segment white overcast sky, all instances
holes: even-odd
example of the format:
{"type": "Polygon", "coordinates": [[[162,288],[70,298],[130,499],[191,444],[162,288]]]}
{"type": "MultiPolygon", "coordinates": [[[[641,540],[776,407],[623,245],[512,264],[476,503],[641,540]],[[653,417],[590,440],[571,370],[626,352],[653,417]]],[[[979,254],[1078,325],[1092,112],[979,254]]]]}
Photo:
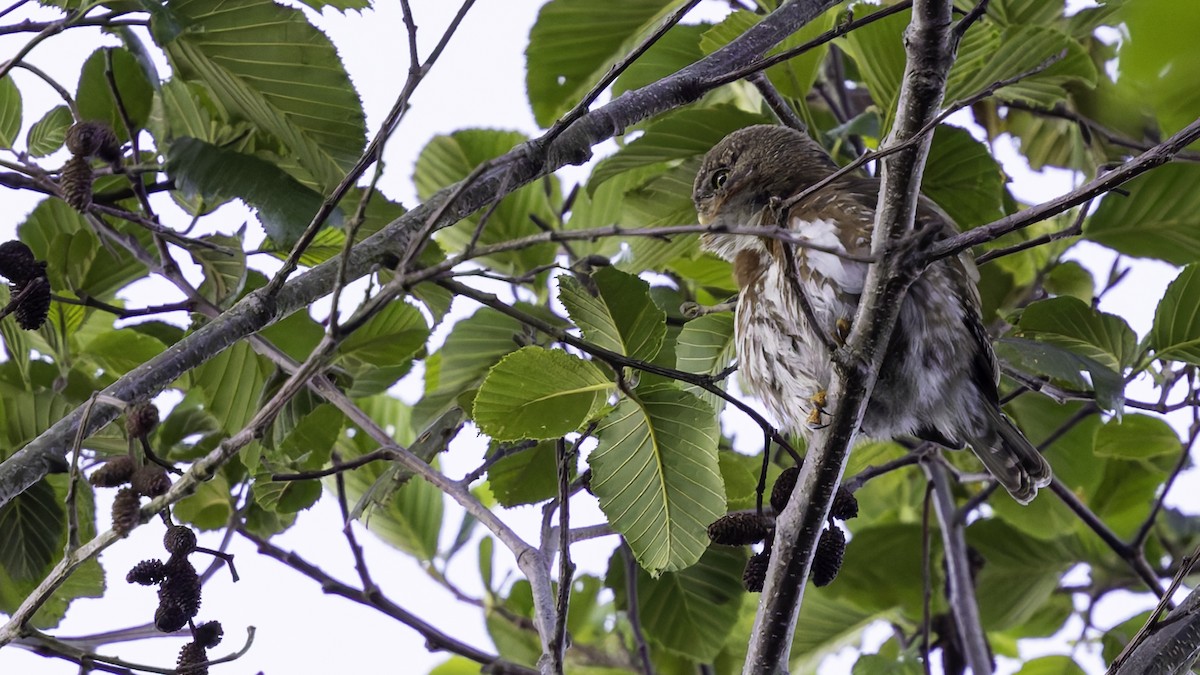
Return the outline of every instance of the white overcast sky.
{"type": "MultiPolygon", "coordinates": [[[[214,667],[213,673],[423,673],[447,657],[428,653],[417,633],[373,610],[321,593],[316,584],[236,540],[232,548],[242,580],[235,585],[221,572],[206,586],[199,620],[219,619],[225,627],[226,639],[210,656],[223,656],[241,645],[247,625],[259,628],[251,652],[233,664],[214,667]]],[[[412,101],[414,106],[387,147],[383,192],[409,206],[414,198],[411,167],[421,147],[434,135],[466,127],[516,129],[531,135],[537,132],[524,93],[524,47],[542,0],[479,0],[412,101]]],[[[402,87],[408,66],[408,51],[399,6],[394,0],[376,0],[377,8],[362,14],[327,12],[317,19],[338,48],[363,101],[370,133],[374,133],[402,87]]],[[[152,523],[103,553],[109,588],[104,598],[77,601],[55,635],[81,635],[136,625],[151,620],[156,603],[154,589],[126,584],[123,573],[140,559],[161,556],[161,527],[152,523]]],[[[363,534],[369,564],[388,597],[450,634],[487,650],[492,649],[477,608],[460,604],[430,583],[414,561],[363,534]]],[[[335,507],[329,499],[300,516],[298,525],[275,541],[351,584],[357,582],[335,507]]],[[[117,45],[117,39],[81,29],[42,44],[28,58],[73,90],[83,59],[99,45],[117,45]]],[[[1165,264],[1142,263],[1132,278],[1106,299],[1106,309],[1122,313],[1143,336],[1154,314],[1145,297],[1157,297],[1175,272],[1165,264]]],[[[1070,189],[1073,179],[1063,171],[1032,177],[1013,151],[1001,151],[1018,197],[1033,203],[1070,189]]],[[[456,11],[455,0],[412,0],[422,56],[427,55],[456,11]]],[[[172,665],[183,640],[171,638],[116,645],[102,650],[106,654],[161,667],[172,665]]],[[[11,647],[0,650],[0,673],[75,675],[78,667],[11,647]]],[[[25,97],[25,128],[59,101],[45,85],[19,70],[14,74],[25,97]]],[[[37,198],[6,191],[0,219],[0,241],[9,239],[37,198]]],[[[479,443],[466,439],[443,457],[443,468],[455,478],[471,470],[480,462],[479,443]]],[[[611,538],[575,547],[572,554],[583,570],[602,574],[612,547],[611,538]]],[[[474,549],[470,545],[449,573],[468,593],[479,595],[474,549]]],[[[174,291],[158,283],[139,283],[126,295],[135,305],[178,299],[174,291]]],[[[528,507],[505,514],[529,540],[535,540],[540,508],[528,507]]],[[[1085,262],[1099,274],[1106,271],[1112,255],[1090,246],[1085,262]]],[[[226,232],[237,228],[248,215],[228,206],[217,221],[226,232]]],[[[599,522],[594,503],[572,503],[576,523],[599,522]]],[[[455,535],[462,512],[448,503],[442,541],[455,535]]],[[[8,58],[28,36],[0,37],[0,58],[8,58]]],[[[1060,639],[1033,647],[1037,652],[1068,653],[1069,645],[1060,639]]],[[[826,669],[845,673],[853,661],[849,654],[826,669]]],[[[1176,494],[1196,494],[1196,480],[1176,487],[1176,494]]],[[[1114,608],[1113,617],[1128,616],[1135,608],[1125,603],[1114,608]]],[[[419,395],[419,381],[402,394],[408,401],[419,395]]],[[[100,494],[103,525],[111,494],[100,494]]],[[[216,546],[219,534],[202,535],[202,545],[216,546]]],[[[497,560],[511,567],[506,551],[497,546],[497,560]]],[[[700,7],[719,16],[722,2],[700,7]]],[[[20,14],[3,18],[5,24],[24,17],[20,14]]]]}

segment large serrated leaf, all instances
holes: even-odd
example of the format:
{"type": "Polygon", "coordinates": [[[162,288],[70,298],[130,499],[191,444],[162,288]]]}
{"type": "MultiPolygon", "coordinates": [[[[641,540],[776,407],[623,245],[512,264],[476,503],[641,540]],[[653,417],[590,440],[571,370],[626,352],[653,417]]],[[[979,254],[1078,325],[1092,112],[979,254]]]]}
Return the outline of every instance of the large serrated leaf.
{"type": "Polygon", "coordinates": [[[696,396],[676,389],[660,388],[623,399],[595,431],[600,444],[588,459],[593,472],[592,487],[613,527],[625,536],[639,563],[653,575],[683,569],[696,562],[708,546],[706,527],[724,513],[726,501],[717,458],[718,423],[710,408],[696,396]]]}
{"type": "Polygon", "coordinates": [[[1194,188],[1200,181],[1200,166],[1186,163],[1168,164],[1123,185],[1122,192],[1107,194],[1094,214],[1085,223],[1084,234],[1087,238],[1128,255],[1157,258],[1178,265],[1182,265],[1200,260],[1200,192],[1194,188]]]}
{"type": "Polygon", "coordinates": [[[1148,337],[1148,343],[1159,359],[1181,361],[1200,366],[1200,263],[1187,266],[1168,287],[1158,305],[1155,315],[1153,326],[1148,337]]]}
{"type": "Polygon", "coordinates": [[[67,129],[73,124],[73,118],[69,108],[63,104],[50,110],[37,122],[32,125],[26,137],[29,154],[36,158],[47,156],[63,146],[67,129]]]}
{"type": "MultiPolygon", "coordinates": [[[[499,503],[507,507],[534,503],[552,498],[557,494],[558,483],[556,441],[542,441],[532,448],[508,455],[492,464],[488,470],[488,485],[499,503]]],[[[490,452],[500,452],[494,443],[490,452]]]]}
{"type": "Polygon", "coordinates": [[[611,268],[604,268],[593,274],[590,278],[597,292],[594,296],[580,281],[570,276],[559,276],[559,297],[572,319],[582,331],[585,339],[595,345],[620,354],[647,361],[653,360],[660,350],[666,334],[665,312],[658,308],[650,297],[649,284],[636,276],[611,268]]]}
{"type": "Polygon", "coordinates": [[[239,342],[214,357],[193,372],[193,383],[205,393],[206,407],[221,424],[224,431],[231,434],[241,430],[257,411],[257,404],[270,367],[257,356],[247,342],[239,342]]]}
{"type": "MultiPolygon", "coordinates": [[[[417,161],[414,178],[420,199],[426,200],[439,190],[466,178],[479,165],[503,154],[528,139],[519,132],[484,129],[464,129],[449,135],[435,136],[422,150],[417,161]]],[[[530,218],[535,217],[546,223],[556,222],[560,192],[558,180],[551,175],[543,183],[527,185],[506,196],[491,214],[477,241],[478,247],[495,244],[542,232],[530,218]]],[[[478,258],[492,268],[511,273],[523,273],[553,260],[555,247],[551,242],[478,258]]],[[[457,253],[463,251],[475,237],[480,215],[476,214],[440,231],[436,239],[449,251],[457,253]]]]}
{"type": "Polygon", "coordinates": [[[554,0],[543,6],[531,31],[526,56],[527,67],[526,84],[530,103],[537,123],[545,128],[575,105],[632,44],[666,12],[674,0],[609,0],[601,4],[588,0],[554,0]]]}
{"type": "MultiPolygon", "coordinates": [[[[323,196],[299,182],[278,166],[257,157],[228,150],[194,138],[182,137],[173,141],[168,152],[166,170],[187,199],[199,196],[209,201],[218,201],[237,197],[254,209],[268,236],[279,245],[290,247],[305,230],[322,204],[323,196]]],[[[339,226],[342,220],[341,211],[335,210],[326,221],[328,225],[339,226]]]]}
{"type": "Polygon", "coordinates": [[[204,272],[204,280],[198,290],[210,301],[220,306],[228,306],[241,294],[247,281],[246,257],[243,249],[244,227],[232,236],[215,234],[198,238],[221,249],[197,246],[189,249],[191,256],[204,272]]]}
{"type": "Polygon", "coordinates": [[[0,147],[10,149],[14,148],[22,123],[22,100],[20,92],[10,76],[0,77],[0,147]]]}
{"type": "Polygon", "coordinates": [[[1000,339],[996,345],[997,356],[1018,368],[1039,375],[1046,375],[1066,382],[1072,387],[1086,390],[1090,386],[1095,391],[1097,403],[1106,409],[1120,413],[1124,403],[1124,381],[1121,374],[1096,360],[1057,344],[1014,337],[1000,339]],[[1083,378],[1080,373],[1087,373],[1088,378],[1083,378]]]}
{"type": "Polygon", "coordinates": [[[1180,448],[1180,440],[1170,425],[1161,419],[1139,414],[1125,416],[1119,420],[1110,420],[1096,430],[1094,451],[1097,455],[1127,459],[1142,459],[1179,452],[1180,448]]]}
{"type": "MultiPolygon", "coordinates": [[[[781,93],[794,99],[802,100],[809,94],[828,49],[828,44],[823,44],[766,70],[769,79],[781,93]]],[[[705,54],[711,54],[741,35],[764,18],[755,12],[738,10],[732,13],[719,24],[705,33],[700,45],[705,54]]],[[[769,52],[767,56],[805,44],[833,26],[840,11],[836,8],[812,20],[786,38],[769,52]]]]}
{"type": "MultiPolygon", "coordinates": [[[[906,59],[903,44],[903,34],[911,19],[911,10],[907,10],[872,22],[853,31],[839,41],[838,45],[852,58],[874,102],[884,116],[883,132],[890,128],[903,76],[906,59]]],[[[851,7],[855,15],[864,15],[876,10],[877,6],[867,3],[857,3],[851,7]]]]}
{"type": "Polygon", "coordinates": [[[150,114],[154,96],[154,90],[137,58],[128,50],[121,48],[101,48],[92,53],[85,62],[81,72],[76,95],[76,103],[81,119],[99,121],[108,125],[122,141],[128,141],[128,134],[121,112],[114,99],[106,71],[111,63],[112,74],[121,98],[121,103],[135,129],[144,126],[150,114]]]}
{"type": "Polygon", "coordinates": [[[638,611],[647,637],[667,650],[702,662],[711,661],[721,649],[737,622],[744,591],[740,583],[747,553],[740,549],[725,547],[712,547],[693,565],[681,571],[665,573],[656,578],[641,568],[638,573],[638,611]]]}
{"type": "Polygon", "coordinates": [[[549,350],[531,346],[509,354],[491,369],[475,397],[473,418],[483,432],[500,441],[527,439],[554,439],[577,430],[601,409],[616,386],[596,365],[559,350],[549,350]]]}
{"type": "Polygon", "coordinates": [[[377,366],[394,365],[406,362],[423,346],[429,334],[429,330],[418,308],[403,301],[395,301],[373,316],[361,327],[349,335],[339,348],[339,352],[342,357],[370,363],[377,366]]]}
{"type": "Polygon", "coordinates": [[[922,191],[946,211],[962,230],[985,224],[1002,217],[1005,176],[1003,171],[986,146],[973,138],[967,130],[943,125],[936,128],[930,151],[929,159],[922,181],[922,191]]]}
{"type": "MultiPolygon", "coordinates": [[[[48,270],[52,288],[83,291],[97,299],[110,300],[120,288],[146,274],[146,268],[132,256],[119,249],[110,249],[104,246],[96,246],[85,268],[82,263],[68,267],[52,266],[48,270]],[[78,279],[74,283],[68,279],[78,279]]],[[[85,232],[81,237],[95,239],[90,227],[81,215],[61,199],[49,198],[39,203],[18,228],[19,238],[28,245],[38,260],[52,259],[56,241],[62,234],[72,238],[78,233],[85,232]]],[[[134,238],[147,249],[153,249],[152,236],[147,229],[132,224],[117,224],[113,227],[125,236],[134,238]]]]}
{"type": "Polygon", "coordinates": [[[744,111],[729,104],[701,109],[685,109],[666,116],[649,126],[643,134],[597,164],[589,179],[587,190],[593,195],[597,188],[612,178],[630,170],[656,165],[665,162],[702,156],[729,133],[744,127],[769,121],[764,116],[744,111]]]}
{"type": "Polygon", "coordinates": [[[1131,366],[1138,356],[1138,342],[1136,334],[1121,317],[1095,310],[1089,305],[1074,297],[1057,297],[1033,303],[1023,310],[1018,324],[1020,335],[1063,347],[1078,354],[1095,360],[1112,370],[1119,373],[1131,366]]]}
{"type": "Polygon", "coordinates": [[[999,89],[996,95],[1004,99],[1017,99],[1049,107],[1068,96],[1063,85],[1074,84],[1094,86],[1097,73],[1088,53],[1080,43],[1059,30],[1046,26],[1023,25],[1005,29],[1000,35],[997,47],[989,52],[988,59],[977,62],[978,69],[963,68],[952,72],[947,86],[946,101],[962,100],[995,83],[1022,75],[1026,76],[1017,82],[999,89]],[[1061,54],[1062,58],[1035,75],[1026,74],[1061,54]]]}
{"type": "Polygon", "coordinates": [[[53,562],[60,539],[66,528],[65,511],[56,498],[54,489],[44,480],[36,483],[0,508],[0,566],[13,581],[24,582],[42,578],[53,562]]]}
{"type": "MultiPolygon", "coordinates": [[[[713,376],[724,371],[735,356],[734,325],[734,315],[730,311],[705,315],[686,323],[676,339],[676,367],[681,371],[713,376]]],[[[697,386],[688,384],[684,389],[702,398],[718,413],[723,409],[724,400],[697,386]]]]}
{"type": "Polygon", "coordinates": [[[269,0],[244,0],[233,4],[216,0],[179,0],[169,4],[170,17],[152,14],[152,29],[172,18],[184,28],[164,46],[176,74],[189,81],[205,83],[227,120],[244,118],[285,145],[297,162],[295,178],[323,192],[338,184],[358,158],[365,143],[365,123],[360,100],[332,44],[324,34],[310,24],[302,11],[281,6],[269,0]]]}
{"type": "Polygon", "coordinates": [[[665,34],[623,72],[612,85],[613,99],[625,92],[645,86],[677,71],[701,59],[705,54],[700,48],[701,35],[711,27],[711,24],[677,25],[665,34]]]}

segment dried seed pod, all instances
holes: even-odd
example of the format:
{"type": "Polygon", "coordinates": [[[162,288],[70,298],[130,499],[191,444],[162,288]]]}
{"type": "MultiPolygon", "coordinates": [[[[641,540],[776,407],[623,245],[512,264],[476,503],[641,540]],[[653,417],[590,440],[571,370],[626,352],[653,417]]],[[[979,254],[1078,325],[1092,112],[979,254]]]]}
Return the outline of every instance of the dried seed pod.
{"type": "Polygon", "coordinates": [[[162,561],[155,559],[149,559],[137,563],[128,573],[126,579],[128,583],[135,583],[148,586],[158,584],[165,578],[166,572],[165,566],[162,561]]]}
{"type": "Polygon", "coordinates": [[[157,407],[152,402],[144,402],[130,406],[126,413],[126,431],[130,438],[141,438],[147,436],[158,424],[160,419],[157,407]]]}
{"type": "Polygon", "coordinates": [[[161,632],[169,633],[177,631],[181,629],[187,624],[188,618],[184,610],[176,605],[161,603],[156,611],[154,620],[156,628],[161,632]]]}
{"type": "Polygon", "coordinates": [[[770,549],[767,549],[750,557],[744,569],[743,578],[743,585],[747,591],[754,592],[761,592],[764,584],[766,575],[770,560],[770,549]]]}
{"type": "Polygon", "coordinates": [[[161,605],[174,605],[183,611],[186,619],[191,619],[197,614],[201,604],[201,594],[202,588],[199,577],[191,563],[184,556],[172,556],[165,566],[166,575],[160,586],[158,594],[161,605]]]}
{"type": "Polygon", "coordinates": [[[853,493],[843,486],[839,486],[831,506],[830,517],[843,521],[857,517],[858,513],[858,503],[853,493]]]}
{"type": "Polygon", "coordinates": [[[75,209],[82,212],[87,210],[92,205],[92,194],[93,172],[90,164],[85,156],[76,155],[67,161],[62,170],[60,177],[60,188],[64,200],[75,209]]]}
{"type": "Polygon", "coordinates": [[[197,542],[197,538],[194,532],[189,528],[185,526],[171,526],[166,531],[163,542],[166,550],[171,554],[173,558],[177,556],[186,556],[196,549],[197,542]]]}
{"type": "Polygon", "coordinates": [[[172,484],[167,472],[162,467],[155,465],[144,465],[136,470],[133,474],[131,482],[133,489],[143,496],[153,498],[166,493],[172,484]]]}
{"type": "Polygon", "coordinates": [[[17,239],[0,243],[0,274],[15,284],[20,284],[34,277],[43,275],[44,266],[38,264],[31,250],[27,245],[17,239]]]}
{"type": "Polygon", "coordinates": [[[200,641],[186,643],[181,649],[177,662],[177,672],[183,675],[208,675],[206,647],[200,641]]]}
{"type": "Polygon", "coordinates": [[[798,467],[791,467],[784,470],[776,480],[773,486],[770,499],[771,507],[778,513],[782,512],[786,506],[795,487],[800,471],[798,467]]]}
{"type": "Polygon", "coordinates": [[[94,487],[117,487],[128,483],[132,478],[136,468],[133,458],[127,455],[120,455],[107,461],[91,474],[89,481],[94,487]]]}
{"type": "Polygon", "coordinates": [[[120,143],[112,129],[106,123],[95,121],[82,121],[69,128],[65,137],[65,144],[69,151],[77,157],[84,157],[97,156],[109,163],[118,164],[121,160],[121,152],[120,143]]]}
{"type": "Polygon", "coordinates": [[[816,547],[812,569],[812,578],[815,585],[819,587],[826,586],[835,579],[842,564],[846,544],[845,535],[839,527],[831,525],[823,531],[816,547]]]}
{"type": "Polygon", "coordinates": [[[221,642],[223,635],[223,628],[219,621],[210,621],[197,625],[193,633],[194,641],[207,649],[210,649],[216,646],[221,642]]]}
{"type": "Polygon", "coordinates": [[[18,286],[14,285],[11,290],[11,296],[15,298],[19,293],[22,297],[15,310],[16,321],[25,330],[37,330],[47,319],[51,301],[51,291],[48,279],[44,276],[37,276],[18,286]]]}
{"type": "Polygon", "coordinates": [[[767,520],[755,512],[740,512],[725,515],[708,526],[707,532],[711,541],[717,544],[732,546],[741,546],[759,542],[766,538],[769,530],[767,520]]]}
{"type": "Polygon", "coordinates": [[[132,488],[124,487],[116,495],[112,508],[112,523],[113,529],[122,535],[128,534],[140,521],[140,500],[137,494],[132,488]]]}

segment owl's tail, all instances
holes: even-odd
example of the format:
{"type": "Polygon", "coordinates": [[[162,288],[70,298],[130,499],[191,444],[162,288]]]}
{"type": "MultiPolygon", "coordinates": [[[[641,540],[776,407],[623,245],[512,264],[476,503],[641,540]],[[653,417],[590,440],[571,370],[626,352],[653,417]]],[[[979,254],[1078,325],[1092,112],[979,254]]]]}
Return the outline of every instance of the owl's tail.
{"type": "Polygon", "coordinates": [[[998,408],[990,408],[988,412],[990,427],[983,438],[971,439],[970,444],[974,452],[997,481],[1021,504],[1028,504],[1036,496],[1038,488],[1047,486],[1052,481],[1052,470],[1046,460],[1013,423],[998,408]]]}

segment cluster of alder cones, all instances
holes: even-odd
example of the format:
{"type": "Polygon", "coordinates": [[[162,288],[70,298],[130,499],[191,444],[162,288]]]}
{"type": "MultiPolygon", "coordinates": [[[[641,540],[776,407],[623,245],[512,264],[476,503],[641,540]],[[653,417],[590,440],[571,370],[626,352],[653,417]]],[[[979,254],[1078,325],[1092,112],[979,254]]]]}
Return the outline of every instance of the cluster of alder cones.
{"type": "MultiPolygon", "coordinates": [[[[708,537],[716,544],[732,546],[750,546],[764,542],[764,548],[750,557],[743,572],[743,585],[748,591],[761,593],[770,561],[774,533],[773,519],[756,511],[730,513],[714,522],[708,527],[708,537]]],[[[815,551],[811,577],[815,586],[826,586],[834,580],[842,564],[846,542],[845,534],[834,520],[846,520],[858,516],[858,504],[852,492],[840,486],[830,509],[828,525],[822,532],[815,551]]],[[[773,486],[770,501],[774,513],[778,514],[785,508],[795,487],[800,472],[796,466],[783,471],[773,486]]]]}
{"type": "MultiPolygon", "coordinates": [[[[158,586],[158,605],[153,619],[158,631],[172,633],[190,627],[193,640],[182,647],[178,657],[176,672],[192,675],[208,675],[208,651],[222,640],[223,630],[219,621],[210,621],[198,624],[193,622],[201,606],[202,583],[189,555],[198,551],[224,558],[236,582],[238,578],[230,555],[198,546],[195,532],[188,527],[170,524],[168,512],[164,511],[163,516],[168,525],[162,544],[169,555],[167,560],[149,559],[141,561],[130,570],[126,578],[129,583],[158,586]]],[[[130,442],[130,452],[108,460],[90,475],[89,480],[95,487],[120,487],[112,506],[112,524],[115,531],[125,535],[139,524],[141,516],[141,497],[153,498],[165,494],[172,486],[168,469],[178,472],[152,451],[148,437],[159,422],[159,411],[153,403],[145,402],[129,406],[126,412],[126,429],[130,442]],[[144,452],[139,458],[135,448],[139,443],[144,452]]]]}
{"type": "Polygon", "coordinates": [[[64,201],[80,212],[87,211],[92,203],[92,186],[94,177],[91,162],[93,157],[98,158],[115,167],[121,166],[122,158],[122,151],[120,143],[112,129],[104,123],[92,121],[82,121],[72,126],[66,134],[65,143],[72,156],[63,166],[60,176],[60,187],[64,201]]]}
{"type": "Polygon", "coordinates": [[[46,272],[47,262],[37,260],[29,247],[19,240],[12,240],[0,244],[0,273],[10,282],[10,300],[8,306],[4,308],[3,315],[14,314],[19,325],[25,330],[37,330],[46,321],[51,303],[51,288],[46,272]]]}

